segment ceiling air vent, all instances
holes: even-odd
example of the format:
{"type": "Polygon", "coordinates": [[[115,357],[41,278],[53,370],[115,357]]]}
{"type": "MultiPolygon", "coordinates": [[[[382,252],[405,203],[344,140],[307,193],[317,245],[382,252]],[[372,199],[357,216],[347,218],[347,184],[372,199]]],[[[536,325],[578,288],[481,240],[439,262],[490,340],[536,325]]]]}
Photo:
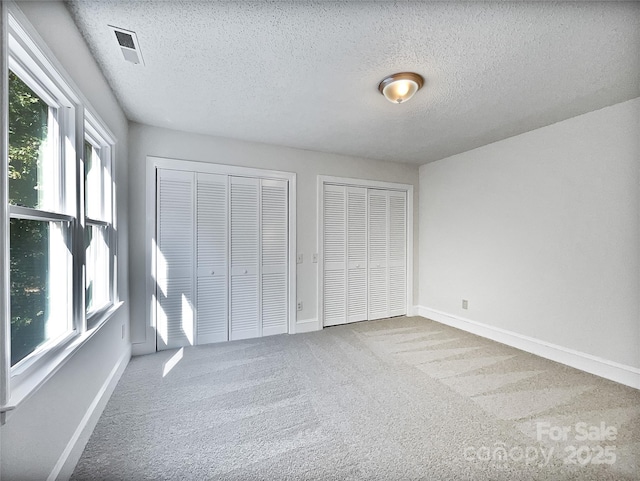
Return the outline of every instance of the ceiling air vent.
{"type": "Polygon", "coordinates": [[[144,65],[137,37],[135,32],[126,30],[115,26],[109,25],[109,27],[114,33],[118,44],[126,61],[136,64],[144,65]]]}

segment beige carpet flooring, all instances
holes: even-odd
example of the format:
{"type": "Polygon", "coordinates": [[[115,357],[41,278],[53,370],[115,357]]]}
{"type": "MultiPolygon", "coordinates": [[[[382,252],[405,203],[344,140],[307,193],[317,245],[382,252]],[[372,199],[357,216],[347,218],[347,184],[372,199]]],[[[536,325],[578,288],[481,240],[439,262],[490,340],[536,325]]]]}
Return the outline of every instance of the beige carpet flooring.
{"type": "Polygon", "coordinates": [[[552,480],[640,480],[640,392],[615,383],[419,317],[402,318],[356,323],[293,336],[287,335],[174,350],[132,359],[108,404],[74,472],[73,479],[195,479],[264,480],[272,479],[397,480],[484,480],[529,479],[552,480]]]}

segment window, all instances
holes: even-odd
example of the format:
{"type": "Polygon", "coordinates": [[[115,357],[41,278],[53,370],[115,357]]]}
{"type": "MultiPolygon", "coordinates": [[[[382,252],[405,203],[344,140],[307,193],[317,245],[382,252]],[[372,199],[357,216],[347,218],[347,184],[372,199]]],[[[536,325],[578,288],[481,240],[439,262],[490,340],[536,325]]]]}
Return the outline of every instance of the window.
{"type": "Polygon", "coordinates": [[[0,252],[2,264],[8,266],[9,284],[0,283],[1,294],[0,305],[8,307],[10,315],[0,321],[11,342],[0,344],[0,416],[5,404],[19,402],[28,391],[41,382],[62,358],[71,353],[86,331],[98,325],[114,302],[115,239],[112,174],[113,137],[54,63],[30,36],[13,14],[13,6],[1,6],[8,11],[7,50],[0,52],[7,61],[8,69],[1,73],[6,80],[7,104],[2,106],[8,123],[1,122],[8,140],[6,145],[0,141],[4,154],[0,160],[0,173],[6,181],[7,189],[0,189],[3,194],[0,216],[10,230],[3,239],[6,250],[0,252]]]}
{"type": "MultiPolygon", "coordinates": [[[[108,142],[99,133],[99,129],[89,121],[85,122],[84,161],[85,255],[85,307],[89,319],[113,303],[111,290],[113,266],[112,231],[111,170],[111,148],[108,142]]],[[[86,114],[87,120],[91,115],[86,114]]]]}
{"type": "MultiPolygon", "coordinates": [[[[69,335],[75,327],[72,321],[72,263],[71,242],[73,217],[65,214],[68,198],[64,174],[65,166],[60,124],[64,114],[59,103],[24,69],[20,76],[10,68],[8,79],[9,100],[8,173],[9,178],[10,250],[11,366],[15,366],[31,354],[69,335]]],[[[16,61],[14,69],[19,70],[19,65],[16,61]]]]}

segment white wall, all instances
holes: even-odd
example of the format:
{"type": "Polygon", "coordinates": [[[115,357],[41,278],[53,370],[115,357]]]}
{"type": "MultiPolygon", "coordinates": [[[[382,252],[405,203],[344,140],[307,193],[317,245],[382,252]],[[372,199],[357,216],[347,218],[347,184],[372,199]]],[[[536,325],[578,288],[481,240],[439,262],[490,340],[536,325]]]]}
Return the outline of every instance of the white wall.
{"type": "MultiPolygon", "coordinates": [[[[155,334],[145,322],[145,266],[144,262],[145,210],[145,167],[147,155],[293,172],[297,173],[297,251],[303,254],[304,262],[298,266],[297,277],[298,300],[303,300],[304,310],[298,312],[298,321],[317,318],[317,264],[312,264],[312,255],[317,252],[317,175],[327,175],[414,184],[414,205],[417,206],[418,166],[377,161],[233,140],[169,130],[130,122],[129,141],[130,162],[129,166],[130,184],[130,269],[132,332],[135,353],[149,352],[155,349],[155,334]]],[[[417,215],[414,215],[414,255],[417,260],[417,215]]],[[[417,272],[414,276],[414,296],[417,295],[417,272]]]]}
{"type": "Polygon", "coordinates": [[[618,104],[429,164],[420,167],[420,282],[419,303],[424,307],[506,330],[636,368],[640,366],[640,103],[640,98],[618,104]],[[461,299],[469,300],[469,310],[461,309],[461,299]]]}
{"type": "MultiPolygon", "coordinates": [[[[130,349],[128,332],[129,318],[128,310],[127,179],[127,121],[115,98],[63,3],[59,2],[24,2],[17,4],[52,51],[57,59],[117,138],[115,171],[119,252],[118,259],[118,274],[119,296],[125,303],[111,320],[62,366],[51,379],[8,416],[7,423],[0,428],[2,447],[0,474],[1,479],[46,479],[60,458],[88,410],[118,362],[130,349]],[[123,340],[120,332],[124,324],[126,332],[123,340]]],[[[75,450],[62,472],[74,466],[73,458],[81,453],[75,450]]],[[[86,442],[86,435],[80,439],[86,442]]]]}

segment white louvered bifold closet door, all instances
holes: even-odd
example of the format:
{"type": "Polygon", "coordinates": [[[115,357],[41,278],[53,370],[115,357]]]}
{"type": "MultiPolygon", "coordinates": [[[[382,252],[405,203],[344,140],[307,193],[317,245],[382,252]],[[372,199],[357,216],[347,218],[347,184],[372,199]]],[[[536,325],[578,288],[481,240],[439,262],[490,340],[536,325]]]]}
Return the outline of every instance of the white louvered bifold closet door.
{"type": "Polygon", "coordinates": [[[369,242],[368,250],[369,256],[369,267],[368,280],[369,284],[368,295],[368,319],[370,320],[388,317],[389,313],[389,298],[388,293],[389,289],[388,268],[388,240],[389,224],[388,213],[389,195],[388,191],[373,189],[368,189],[368,220],[369,242]]]}
{"type": "Polygon", "coordinates": [[[259,321],[259,243],[259,194],[260,180],[256,178],[250,178],[230,176],[230,237],[231,265],[230,288],[230,340],[252,338],[261,336],[261,327],[259,321]]]}
{"type": "Polygon", "coordinates": [[[345,186],[325,185],[323,195],[324,199],[323,206],[323,220],[324,224],[323,235],[323,316],[324,326],[344,324],[347,318],[346,307],[346,192],[345,186]]]}
{"type": "Polygon", "coordinates": [[[406,234],[407,230],[406,199],[406,192],[389,191],[389,265],[389,317],[406,314],[407,287],[406,277],[407,273],[406,262],[406,247],[407,243],[406,234]]]}
{"type": "Polygon", "coordinates": [[[347,279],[347,314],[348,322],[367,320],[367,189],[359,187],[346,187],[347,201],[347,279]]]}
{"type": "Polygon", "coordinates": [[[228,248],[227,244],[228,228],[227,175],[196,173],[196,205],[197,289],[196,344],[219,342],[228,340],[228,293],[227,270],[228,248]]]}
{"type": "Polygon", "coordinates": [[[262,336],[286,333],[288,329],[288,285],[287,281],[288,261],[288,183],[284,181],[262,179],[261,184],[261,217],[260,222],[261,240],[260,244],[261,254],[261,302],[262,336]]]}
{"type": "Polygon", "coordinates": [[[156,197],[157,209],[156,230],[156,289],[157,349],[161,350],[194,345],[194,182],[195,174],[191,172],[157,169],[156,197]]]}

